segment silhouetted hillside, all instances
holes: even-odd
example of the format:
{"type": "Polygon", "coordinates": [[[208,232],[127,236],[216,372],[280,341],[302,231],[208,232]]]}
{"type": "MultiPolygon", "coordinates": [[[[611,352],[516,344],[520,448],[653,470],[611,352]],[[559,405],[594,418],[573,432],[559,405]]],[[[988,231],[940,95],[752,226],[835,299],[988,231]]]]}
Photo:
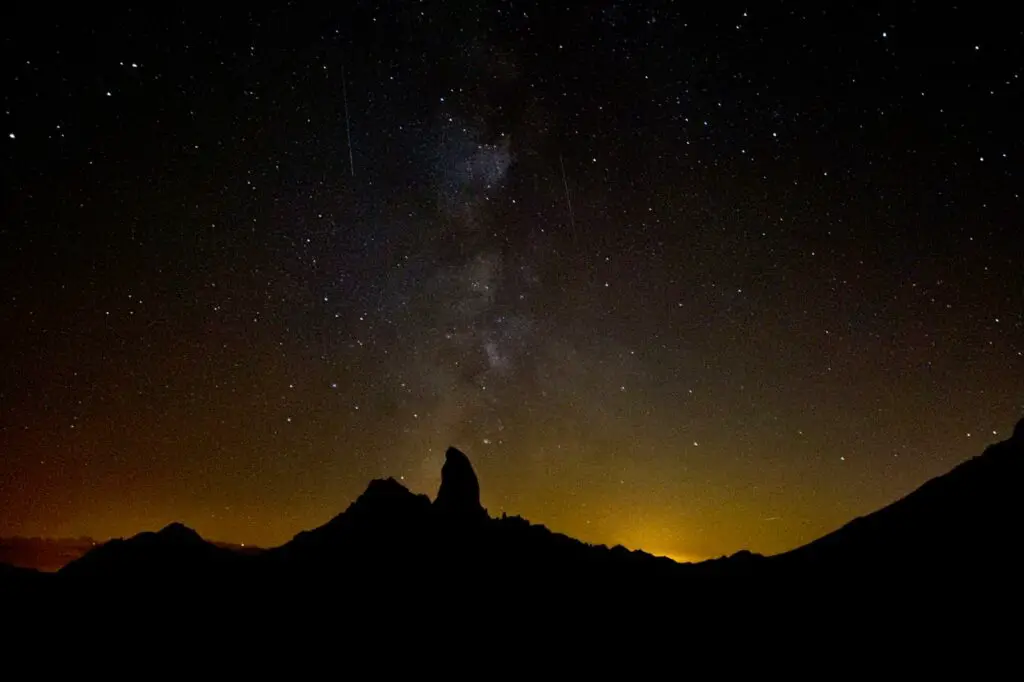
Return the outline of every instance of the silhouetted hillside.
{"type": "Polygon", "coordinates": [[[1024,455],[1024,420],[1013,437],[928,483],[907,497],[797,550],[769,558],[745,552],[698,564],[680,564],[639,551],[589,545],[513,515],[491,518],[480,504],[480,485],[467,456],[453,448],[448,451],[436,500],[411,492],[393,479],[375,480],[347,509],[323,525],[301,533],[280,548],[246,554],[208,542],[181,524],[102,544],[51,576],[7,567],[0,568],[0,588],[6,595],[58,595],[104,609],[133,609],[137,618],[152,610],[188,619],[195,609],[217,608],[236,614],[256,610],[255,618],[295,619],[312,614],[343,614],[347,620],[390,629],[397,614],[414,610],[494,628],[554,618],[556,623],[647,622],[684,613],[692,624],[739,621],[744,628],[770,627],[767,614],[799,614],[805,624],[842,618],[857,623],[881,613],[925,615],[924,601],[959,617],[998,596],[1006,605],[1019,602],[1017,536],[1021,516],[1018,498],[1024,455]],[[990,598],[976,603],[983,590],[990,598]]]}
{"type": "Polygon", "coordinates": [[[346,559],[351,560],[353,554],[367,552],[381,553],[381,556],[404,552],[426,541],[425,534],[429,531],[432,511],[430,499],[423,495],[416,495],[392,478],[381,480],[373,480],[364,493],[343,512],[322,526],[312,530],[299,533],[294,539],[279,549],[270,551],[275,557],[284,556],[287,560],[319,562],[346,559]]]}
{"type": "Polygon", "coordinates": [[[930,480],[909,495],[874,513],[855,519],[838,530],[802,547],[774,558],[788,569],[814,572],[820,575],[856,574],[860,580],[912,581],[916,583],[963,579],[967,576],[984,574],[986,581],[1016,573],[1022,568],[1017,555],[1018,534],[1022,517],[1021,496],[1024,479],[1024,420],[1020,420],[1010,440],[989,446],[983,453],[961,464],[946,474],[930,480]]]}
{"type": "Polygon", "coordinates": [[[284,574],[312,581],[319,593],[338,591],[354,581],[376,594],[387,593],[393,585],[402,584],[404,591],[422,595],[437,589],[452,589],[461,596],[492,592],[499,586],[506,596],[526,591],[568,595],[643,566],[653,574],[680,568],[670,560],[638,552],[589,545],[516,517],[490,518],[479,502],[479,482],[467,457],[455,448],[448,449],[438,494],[433,504],[426,496],[412,493],[394,479],[372,481],[366,491],[343,512],[319,528],[301,533],[288,543],[267,553],[267,563],[284,574]]]}
{"type": "Polygon", "coordinates": [[[9,599],[28,596],[36,597],[41,589],[52,587],[51,574],[45,574],[33,569],[19,567],[4,563],[0,563],[0,596],[9,605],[9,599]]]}
{"type": "Polygon", "coordinates": [[[246,557],[204,540],[193,530],[179,523],[173,523],[157,532],[144,532],[127,539],[114,539],[100,545],[80,558],[62,568],[57,574],[66,581],[115,583],[120,587],[137,587],[137,583],[150,584],[157,580],[165,581],[161,587],[167,588],[173,584],[191,583],[223,578],[233,570],[242,569],[246,557]]]}
{"type": "MultiPolygon", "coordinates": [[[[88,537],[78,538],[57,538],[17,537],[0,538],[0,564],[45,572],[55,572],[99,546],[106,544],[88,537]]],[[[254,555],[264,551],[262,548],[218,541],[210,541],[218,547],[247,555],[254,555]]]]}

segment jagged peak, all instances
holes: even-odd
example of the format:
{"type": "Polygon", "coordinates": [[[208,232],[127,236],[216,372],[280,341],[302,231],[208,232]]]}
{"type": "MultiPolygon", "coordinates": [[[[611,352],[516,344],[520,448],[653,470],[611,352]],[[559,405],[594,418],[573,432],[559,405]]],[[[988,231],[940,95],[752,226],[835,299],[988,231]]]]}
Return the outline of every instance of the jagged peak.
{"type": "Polygon", "coordinates": [[[364,491],[353,504],[352,508],[365,511],[373,510],[400,509],[405,509],[422,504],[429,506],[429,499],[424,495],[415,494],[404,485],[391,477],[380,479],[373,479],[364,491]]]}
{"type": "Polygon", "coordinates": [[[360,497],[371,496],[371,497],[384,496],[390,496],[412,494],[410,490],[392,477],[371,480],[366,489],[360,497]]]}
{"type": "Polygon", "coordinates": [[[487,514],[480,502],[480,489],[477,477],[468,457],[455,447],[449,447],[446,452],[446,459],[441,471],[441,483],[433,506],[446,515],[454,518],[473,519],[486,518],[487,514]]]}

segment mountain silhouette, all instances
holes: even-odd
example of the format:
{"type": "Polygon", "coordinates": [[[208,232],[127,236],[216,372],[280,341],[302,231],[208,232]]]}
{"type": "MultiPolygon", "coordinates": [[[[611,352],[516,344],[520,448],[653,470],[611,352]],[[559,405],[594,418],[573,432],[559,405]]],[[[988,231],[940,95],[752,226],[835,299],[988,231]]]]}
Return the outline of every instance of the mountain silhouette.
{"type": "Polygon", "coordinates": [[[269,552],[269,556],[278,563],[308,565],[309,569],[338,570],[335,564],[342,563],[350,570],[373,563],[384,563],[408,552],[425,550],[431,529],[431,503],[427,496],[414,494],[393,478],[372,480],[366,490],[346,510],[318,528],[301,532],[285,545],[269,552]]]}
{"type": "Polygon", "coordinates": [[[495,586],[500,584],[505,599],[520,591],[570,594],[593,580],[607,579],[608,572],[641,562],[676,567],[673,562],[641,552],[592,546],[517,517],[490,518],[480,503],[480,485],[467,455],[452,447],[447,452],[438,494],[433,503],[425,495],[415,494],[393,479],[376,480],[343,512],[318,528],[303,532],[281,547],[267,552],[265,566],[273,573],[312,588],[318,596],[341,596],[351,604],[352,597],[343,593],[353,582],[384,600],[397,583],[422,602],[424,595],[446,594],[446,609],[456,601],[494,592],[495,586]]]}
{"type": "Polygon", "coordinates": [[[440,485],[433,507],[452,521],[472,523],[483,521],[488,517],[480,502],[480,491],[478,479],[467,456],[456,448],[450,446],[446,453],[446,460],[442,468],[440,485]]]}
{"type": "Polygon", "coordinates": [[[43,595],[42,591],[54,587],[52,574],[44,573],[33,569],[15,566],[0,562],[0,597],[6,605],[10,605],[12,598],[37,598],[43,595]]]}
{"type": "Polygon", "coordinates": [[[102,544],[60,569],[58,574],[63,580],[81,582],[101,582],[118,585],[122,588],[136,588],[138,583],[151,583],[157,580],[165,581],[164,587],[223,576],[241,565],[244,556],[205,540],[196,532],[180,523],[173,523],[156,532],[144,532],[127,539],[114,539],[102,544]]]}
{"type": "Polygon", "coordinates": [[[798,614],[803,625],[899,618],[975,618],[991,604],[1019,605],[1020,562],[1016,546],[1021,517],[1019,498],[1024,462],[1024,419],[1012,437],[927,483],[902,499],[795,550],[769,558],[747,552],[695,564],[680,564],[639,551],[590,545],[515,516],[490,517],[480,503],[480,483],[467,456],[453,447],[447,451],[440,487],[434,502],[391,478],[374,480],[340,515],[276,548],[250,554],[212,543],[180,524],[99,545],[53,575],[0,566],[0,593],[87,601],[85,608],[134,610],[137,618],[154,611],[188,619],[217,605],[218,612],[249,613],[258,621],[272,617],[285,623],[316,613],[338,614],[367,628],[402,628],[410,622],[400,613],[432,613],[470,629],[535,624],[540,617],[576,627],[600,622],[653,623],[666,614],[686,614],[691,628],[762,628],[767,614],[798,614]]]}
{"type": "Polygon", "coordinates": [[[986,572],[1001,572],[1017,562],[988,564],[987,558],[1004,551],[1008,540],[1018,532],[1022,514],[1019,500],[1024,479],[1024,422],[1022,418],[1010,439],[987,447],[983,453],[961,464],[945,474],[930,480],[907,496],[869,515],[857,518],[830,534],[775,558],[788,564],[802,565],[819,572],[858,572],[862,577],[886,575],[890,580],[899,577],[919,578],[922,568],[927,567],[929,574],[964,574],[984,567],[986,572]]]}

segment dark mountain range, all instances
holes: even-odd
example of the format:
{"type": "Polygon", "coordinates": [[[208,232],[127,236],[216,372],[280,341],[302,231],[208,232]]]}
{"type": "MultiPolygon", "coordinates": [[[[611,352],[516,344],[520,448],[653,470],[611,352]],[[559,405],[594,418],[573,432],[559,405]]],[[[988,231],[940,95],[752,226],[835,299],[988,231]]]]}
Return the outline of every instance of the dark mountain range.
{"type": "MultiPolygon", "coordinates": [[[[15,537],[0,537],[0,564],[18,568],[31,569],[43,572],[55,572],[84,555],[105,542],[86,537],[78,538],[15,537]]],[[[257,554],[263,551],[262,548],[218,541],[212,541],[216,546],[244,554],[257,554]]]]}
{"type": "Polygon", "coordinates": [[[204,607],[258,603],[262,614],[327,610],[358,618],[389,618],[400,610],[419,608],[450,614],[471,614],[481,627],[548,618],[615,618],[619,623],[660,613],[686,613],[699,621],[718,615],[800,612],[808,623],[817,618],[867,618],[882,611],[924,613],[915,607],[941,593],[943,609],[976,609],[983,594],[985,603],[1018,604],[1020,564],[1015,545],[1022,515],[1018,494],[1024,462],[1024,419],[1010,438],[926,484],[906,497],[799,549],[768,558],[746,552],[696,564],[681,564],[642,552],[586,544],[516,517],[491,518],[480,504],[480,487],[467,456],[453,448],[448,451],[436,500],[411,492],[393,479],[376,480],[342,513],[316,529],[303,532],[281,547],[250,555],[212,544],[181,524],[100,545],[51,576],[7,567],[0,571],[0,592],[33,598],[100,599],[106,607],[141,601],[149,608],[204,607]]]}
{"type": "Polygon", "coordinates": [[[179,523],[173,523],[157,532],[144,532],[127,539],[115,539],[104,543],[61,569],[58,575],[67,580],[104,580],[127,584],[143,581],[150,581],[157,577],[172,578],[177,581],[205,580],[241,566],[246,557],[231,550],[220,547],[203,539],[193,530],[179,523]]]}

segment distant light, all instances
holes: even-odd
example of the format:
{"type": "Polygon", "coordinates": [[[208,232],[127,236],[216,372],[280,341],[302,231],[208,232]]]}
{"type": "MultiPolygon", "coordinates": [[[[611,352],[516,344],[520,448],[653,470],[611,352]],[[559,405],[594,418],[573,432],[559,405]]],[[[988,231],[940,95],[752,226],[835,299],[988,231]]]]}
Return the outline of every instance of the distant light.
{"type": "Polygon", "coordinates": [[[13,132],[9,134],[10,139],[15,139],[15,135],[13,132]]]}

